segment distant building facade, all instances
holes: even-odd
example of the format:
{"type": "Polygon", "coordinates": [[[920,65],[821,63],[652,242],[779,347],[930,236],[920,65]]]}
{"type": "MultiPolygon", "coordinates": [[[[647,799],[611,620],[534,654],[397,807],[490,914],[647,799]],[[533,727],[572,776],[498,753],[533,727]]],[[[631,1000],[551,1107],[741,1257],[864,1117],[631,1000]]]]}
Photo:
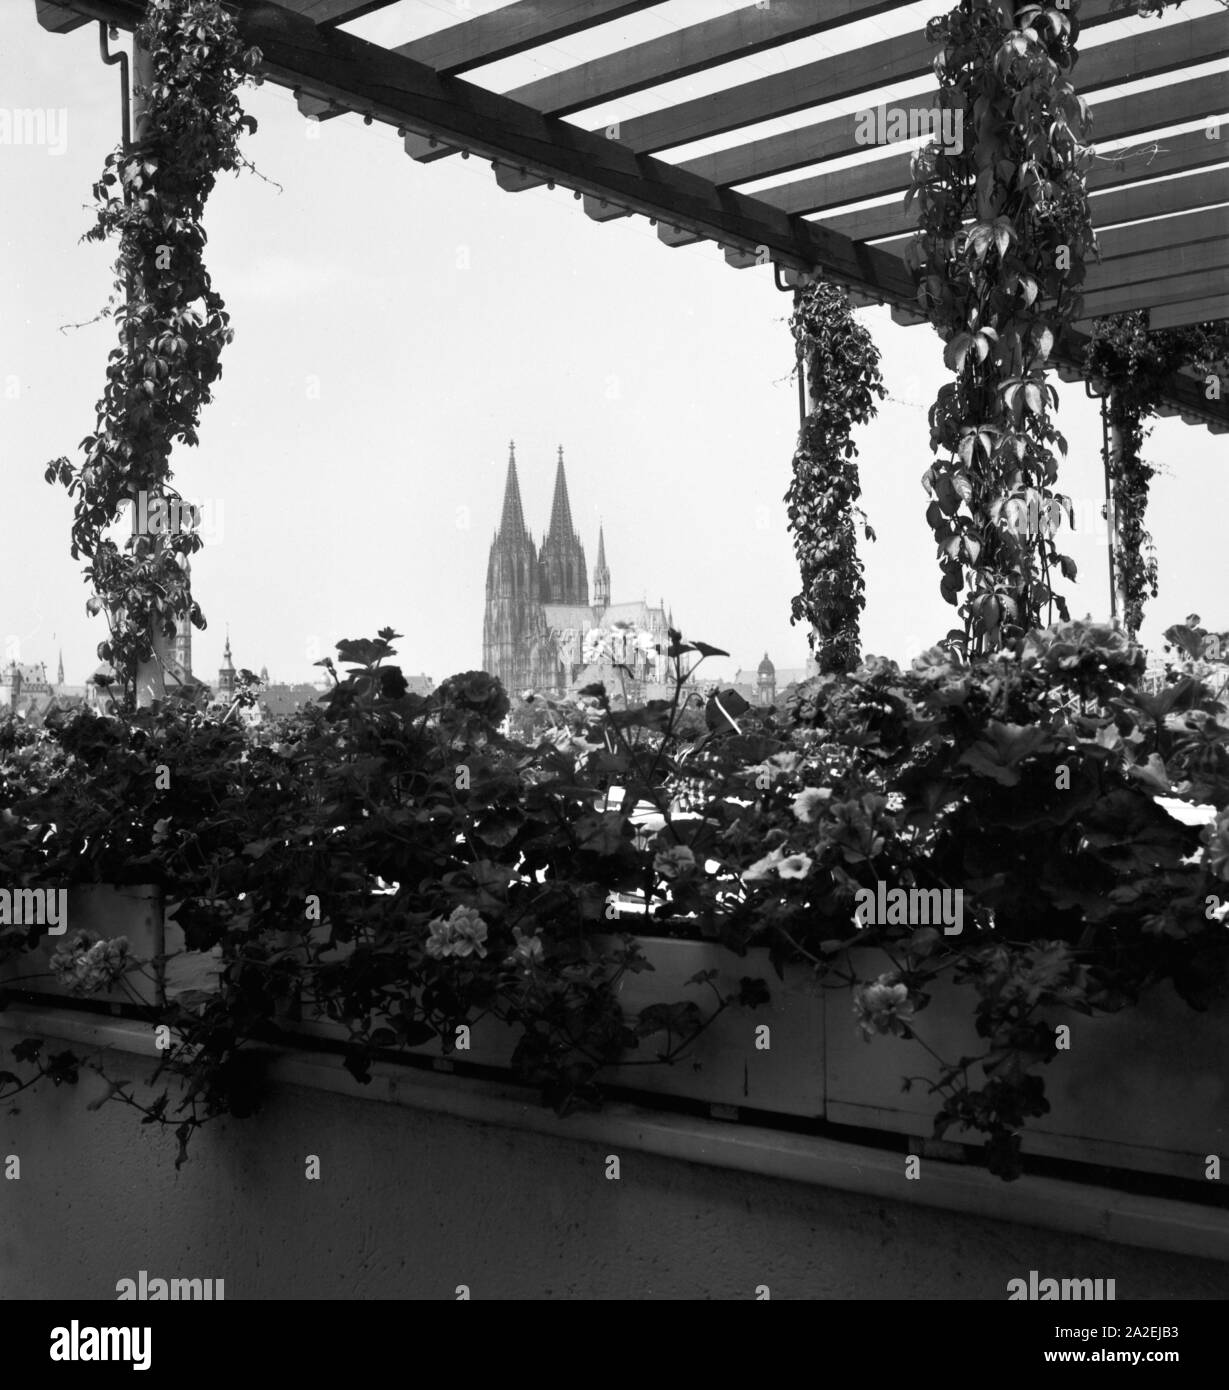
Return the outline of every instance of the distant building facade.
{"type": "Polygon", "coordinates": [[[611,577],[600,527],[591,599],[586,556],[572,519],[562,447],[559,451],[550,523],[539,547],[525,525],[514,446],[510,448],[500,525],[492,537],[487,570],[481,668],[500,679],[506,690],[514,696],[530,691],[556,694],[598,681],[617,686],[620,675],[638,687],[660,683],[666,678],[670,617],[663,603],[655,607],[645,602],[611,603],[611,577]]]}
{"type": "Polygon", "coordinates": [[[766,708],[775,705],[789,687],[811,678],[819,673],[818,663],[810,657],[803,668],[777,668],[766,651],[763,658],[756,668],[739,668],[731,680],[708,679],[698,685],[707,693],[725,689],[733,689],[751,705],[766,708]]]}

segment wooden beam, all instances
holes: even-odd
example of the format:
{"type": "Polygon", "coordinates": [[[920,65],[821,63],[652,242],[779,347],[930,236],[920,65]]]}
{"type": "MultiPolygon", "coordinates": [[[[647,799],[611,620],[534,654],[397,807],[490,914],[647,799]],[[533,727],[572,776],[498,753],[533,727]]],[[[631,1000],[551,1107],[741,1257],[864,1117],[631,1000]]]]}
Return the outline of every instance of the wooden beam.
{"type": "MultiPolygon", "coordinates": [[[[865,151],[856,138],[859,127],[856,112],[680,163],[676,165],[724,187],[754,180],[865,151]]],[[[1094,131],[1099,141],[1130,137],[1145,131],[1205,118],[1209,112],[1215,112],[1225,103],[1225,78],[1221,73],[1130,97],[1099,101],[1092,97],[1094,131]]],[[[886,98],[883,106],[921,112],[936,110],[937,92],[924,96],[886,98]]]]}
{"type": "Polygon", "coordinates": [[[1196,272],[1209,272],[1204,288],[1214,293],[1229,284],[1229,242],[1222,238],[1193,245],[1181,245],[1150,250],[1141,254],[1127,255],[1098,264],[1090,263],[1087,267],[1084,282],[1085,294],[1118,287],[1130,288],[1143,282],[1196,272]]]}
{"type": "MultiPolygon", "coordinates": [[[[853,167],[827,172],[758,190],[755,197],[791,212],[814,212],[896,192],[903,194],[911,184],[911,149],[864,160],[853,167]]],[[[1164,125],[1178,123],[1186,119],[1201,119],[1226,99],[1223,75],[1181,84],[1191,89],[1183,96],[1179,88],[1131,97],[1117,98],[1094,108],[1094,127],[1100,131],[1100,142],[1131,138],[1164,125]],[[1179,111],[1194,113],[1183,116],[1169,113],[1179,111]]],[[[1210,156],[1204,163],[1213,163],[1226,158],[1226,142],[1207,139],[1203,131],[1198,132],[1210,156]]],[[[1229,23],[1221,25],[1224,55],[1229,55],[1229,23]]],[[[1113,162],[1114,151],[1098,163],[1113,162]]],[[[1143,166],[1143,155],[1135,160],[1143,166]]]]}
{"type": "MultiPolygon", "coordinates": [[[[270,81],[373,114],[373,118],[424,135],[560,183],[582,193],[659,219],[659,235],[707,238],[736,251],[763,248],[781,267],[804,270],[897,307],[904,313],[917,311],[914,282],[901,260],[735,191],[718,189],[704,179],[500,96],[457,78],[443,79],[425,66],[335,29],[323,29],[279,6],[255,0],[236,0],[242,41],[263,51],[262,74],[270,81]]],[[[1119,183],[1215,162],[1222,154],[1196,131],[1202,150],[1197,157],[1181,136],[1144,171],[1111,174],[1119,183]]],[[[1150,281],[1131,289],[1136,304],[1178,303],[1209,290],[1206,272],[1150,281]]],[[[144,0],[70,0],[66,8],[132,29],[144,15],[144,0]]],[[[1229,421],[1229,405],[1199,398],[1195,382],[1169,382],[1165,398],[1196,417],[1215,422],[1229,421]]],[[[1056,360],[1082,361],[1082,335],[1066,332],[1056,350],[1056,360]]],[[[1091,313],[1114,312],[1094,301],[1091,313]]]]}
{"type": "Polygon", "coordinates": [[[605,222],[621,219],[631,215],[626,209],[612,204],[607,200],[589,196],[584,196],[582,200],[585,215],[594,221],[605,222]]]}
{"type": "Polygon", "coordinates": [[[750,3],[731,13],[700,22],[507,91],[509,96],[547,114],[568,114],[784,44],[897,8],[900,0],[828,0],[820,6],[813,0],[775,0],[761,7],[750,3]]]}
{"type": "Polygon", "coordinates": [[[705,239],[687,228],[671,224],[667,222],[659,222],[657,228],[657,236],[665,245],[676,248],[682,246],[695,244],[705,239]]]}
{"type": "Polygon", "coordinates": [[[1085,295],[1081,323],[1095,318],[1142,308],[1152,308],[1189,301],[1210,293],[1217,293],[1222,287],[1203,270],[1165,278],[1157,278],[1138,284],[1120,284],[1085,295]]]}
{"type": "MultiPolygon", "coordinates": [[[[1154,191],[1149,181],[1204,168],[1225,161],[1226,151],[1218,142],[1207,140],[1202,130],[1164,138],[1155,150],[1141,147],[1120,156],[1118,151],[1099,158],[1089,172],[1088,183],[1096,222],[1111,222],[1150,216],[1154,195],[1158,200],[1166,195],[1154,191]],[[1142,186],[1118,192],[1112,216],[1104,214],[1097,191],[1120,189],[1122,185],[1137,183],[1142,186]]],[[[900,199],[875,207],[821,218],[819,223],[854,239],[872,241],[916,228],[916,210],[905,213],[900,199]]]]}
{"type": "Polygon", "coordinates": [[[284,7],[297,13],[319,25],[335,25],[352,21],[384,8],[390,8],[397,0],[280,0],[284,7]]]}
{"type": "MultiPolygon", "coordinates": [[[[282,7],[299,14],[317,24],[326,25],[348,22],[394,4],[397,0],[281,0],[282,7]]],[[[52,0],[35,0],[37,18],[40,25],[50,32],[67,33],[85,25],[96,17],[52,0]]]]}
{"type": "MultiPolygon", "coordinates": [[[[601,25],[662,2],[656,0],[540,0],[517,0],[487,14],[446,26],[433,33],[394,48],[393,52],[425,64],[442,75],[452,75],[492,63],[578,32],[601,25]]],[[[311,98],[301,98],[299,104],[303,114],[325,121],[343,113],[311,98]]],[[[442,144],[414,158],[427,163],[459,152],[442,144]]]]}
{"type": "Polygon", "coordinates": [[[88,17],[48,0],[36,0],[36,20],[42,28],[52,33],[69,33],[90,22],[88,17]]]}
{"type": "MultiPolygon", "coordinates": [[[[722,244],[743,248],[765,246],[773,260],[814,268],[827,277],[896,301],[914,299],[913,281],[902,261],[871,248],[854,248],[850,242],[736,193],[716,191],[709,183],[562,120],[549,117],[458,78],[443,79],[423,65],[337,30],[322,30],[269,4],[243,10],[239,22],[245,41],[262,49],[267,76],[317,96],[373,112],[376,118],[421,133],[433,132],[443,142],[644,214],[722,244]]],[[[120,0],[133,9],[136,0],[120,0]]]]}
{"type": "MultiPolygon", "coordinates": [[[[1229,239],[1229,207],[1220,207],[1128,224],[1099,234],[1102,263],[1111,262],[1115,259],[1206,242],[1229,239]]],[[[902,255],[913,236],[905,236],[879,243],[880,248],[893,254],[902,255]]],[[[1142,210],[1146,215],[1156,210],[1150,205],[1142,210]]]]}
{"type": "Polygon", "coordinates": [[[517,0],[510,4],[460,24],[451,25],[392,50],[396,54],[427,66],[442,76],[449,76],[500,60],[660,4],[663,0],[517,0]]]}
{"type": "Polygon", "coordinates": [[[620,140],[637,152],[653,152],[681,145],[773,117],[782,116],[826,102],[844,99],[883,84],[924,75],[934,55],[919,51],[918,35],[911,33],[873,43],[844,54],[822,58],[811,63],[622,122],[620,140]]]}
{"type": "MultiPolygon", "coordinates": [[[[871,44],[622,122],[620,139],[638,152],[650,152],[672,148],[749,125],[926,74],[935,54],[913,33],[871,44]]],[[[1207,62],[1229,50],[1229,27],[1220,15],[1150,29],[1088,50],[1076,65],[1075,78],[1081,90],[1161,74],[1189,65],[1207,62]]]]}
{"type": "Polygon", "coordinates": [[[1229,239],[1229,208],[1221,207],[1154,219],[1147,222],[1138,222],[1100,233],[1098,238],[1104,263],[1121,258],[1133,256],[1146,251],[1158,251],[1229,239]]]}
{"type": "Polygon", "coordinates": [[[1155,181],[1141,188],[1127,188],[1093,195],[1091,202],[1095,227],[1110,226],[1143,216],[1162,216],[1212,207],[1229,202],[1229,166],[1188,176],[1155,181]]]}
{"type": "Polygon", "coordinates": [[[1150,311],[1150,326],[1155,329],[1164,329],[1229,318],[1229,292],[1218,295],[1210,295],[1182,303],[1160,306],[1150,311]]]}
{"type": "MultiPolygon", "coordinates": [[[[812,0],[774,0],[765,6],[750,4],[733,13],[705,21],[512,90],[504,94],[551,115],[568,114],[775,46],[872,16],[899,6],[900,0],[829,0],[821,7],[812,0]]],[[[920,31],[910,36],[915,54],[906,71],[914,77],[924,75],[932,69],[934,51],[920,31]]],[[[1080,16],[1085,28],[1122,16],[1110,8],[1113,0],[1086,0],[1086,12],[1080,16]]],[[[827,60],[834,74],[846,66],[836,58],[827,60]]],[[[760,177],[775,171],[767,169],[744,177],[760,177]]],[[[891,50],[896,58],[903,51],[899,45],[891,50]]],[[[633,140],[633,148],[647,149],[633,140]]],[[[815,155],[799,162],[815,162],[815,155]]]]}
{"type": "MultiPolygon", "coordinates": [[[[1183,415],[1184,420],[1188,417],[1208,425],[1214,432],[1219,433],[1229,426],[1229,412],[1224,401],[1209,401],[1204,393],[1203,383],[1180,371],[1170,377],[1165,387],[1165,404],[1183,415]]],[[[1076,329],[1068,328],[1063,331],[1052,355],[1056,367],[1074,368],[1082,378],[1089,339],[1088,335],[1076,329]]],[[[1087,318],[1086,322],[1104,312],[1122,312],[1114,310],[1096,311],[1087,318]]]]}
{"type": "Polygon", "coordinates": [[[498,186],[505,191],[510,192],[526,191],[530,188],[543,184],[546,180],[530,176],[523,170],[513,165],[500,162],[493,167],[498,186]]]}

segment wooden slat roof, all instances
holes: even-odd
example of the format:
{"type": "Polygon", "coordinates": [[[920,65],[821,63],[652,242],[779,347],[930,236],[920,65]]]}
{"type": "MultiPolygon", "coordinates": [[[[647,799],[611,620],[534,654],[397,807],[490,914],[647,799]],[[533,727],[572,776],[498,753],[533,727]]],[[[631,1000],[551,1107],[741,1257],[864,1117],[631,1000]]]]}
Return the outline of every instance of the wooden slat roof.
{"type": "MultiPolygon", "coordinates": [[[[735,267],[773,260],[788,277],[814,273],[847,287],[855,301],[888,303],[897,322],[921,322],[913,282],[900,255],[914,223],[901,205],[909,183],[910,149],[872,155],[857,143],[857,111],[882,104],[924,111],[933,102],[932,49],[917,21],[900,33],[905,0],[763,0],[680,24],[672,0],[516,0],[459,23],[425,0],[412,18],[438,24],[434,31],[390,48],[371,43],[338,27],[393,8],[394,0],[233,0],[245,40],[263,50],[265,77],[294,89],[303,113],[322,119],[351,110],[399,128],[411,157],[426,163],[465,151],[492,161],[501,186],[512,192],[550,182],[579,192],[586,214],[602,221],[647,214],[668,246],[714,240],[735,267]],[[579,34],[602,51],[560,71],[551,45],[579,34]],[[497,65],[517,60],[545,75],[511,84],[497,65]],[[630,98],[641,107],[613,123],[601,111],[630,98]],[[777,69],[748,76],[748,57],[777,69]],[[621,42],[624,29],[648,33],[653,37],[621,42]]],[[[1209,128],[1156,136],[1173,126],[1207,121],[1228,107],[1225,75],[1193,71],[1229,57],[1229,13],[1192,14],[1189,4],[1153,20],[1133,21],[1109,0],[1082,0],[1077,89],[1091,101],[1099,159],[1088,181],[1104,256],[1087,274],[1084,329],[1094,315],[1147,306],[1156,326],[1177,326],[1223,316],[1229,289],[1229,116],[1216,139],[1209,128]],[[1166,75],[1169,84],[1126,96],[1113,91],[1121,84],[1166,75]]],[[[43,27],[63,33],[94,18],[134,28],[142,0],[34,0],[43,27]]],[[[1167,406],[1216,430],[1229,429],[1229,400],[1208,401],[1200,384],[1182,375],[1172,383],[1167,406]]],[[[1060,344],[1059,361],[1078,365],[1085,337],[1070,331],[1060,344]]]]}

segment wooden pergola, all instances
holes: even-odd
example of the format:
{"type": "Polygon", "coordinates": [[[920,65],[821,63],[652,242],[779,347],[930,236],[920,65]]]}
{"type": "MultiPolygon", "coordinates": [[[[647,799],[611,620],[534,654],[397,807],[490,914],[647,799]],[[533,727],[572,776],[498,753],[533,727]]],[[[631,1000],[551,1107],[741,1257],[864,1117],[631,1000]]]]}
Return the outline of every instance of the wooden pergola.
{"type": "MultiPolygon", "coordinates": [[[[862,44],[601,127],[587,129],[585,113],[615,100],[821,34],[838,50],[844,26],[904,8],[903,0],[760,0],[497,94],[467,78],[489,65],[656,7],[664,0],[518,0],[389,50],[337,27],[391,6],[395,0],[233,0],[244,41],[262,50],[264,78],[292,89],[305,116],[321,120],[349,112],[397,127],[410,157],[424,163],[461,155],[490,160],[500,186],[512,193],[542,184],[573,189],[587,216],[605,222],[640,214],[651,219],[667,247],[711,240],[735,268],[773,263],[785,285],[813,275],[844,286],[855,304],[886,303],[898,324],[923,324],[912,276],[901,257],[914,223],[903,209],[911,149],[833,170],[826,164],[859,153],[857,113],[832,114],[830,105],[866,94],[866,105],[926,109],[935,98],[893,92],[931,73],[934,51],[920,31],[862,44]],[[731,140],[718,151],[673,161],[664,156],[714,136],[731,140]],[[778,134],[754,134],[762,122],[803,115],[803,123],[778,134]]],[[[1225,102],[1225,75],[1183,76],[1186,70],[1229,56],[1229,12],[1191,19],[1180,8],[1137,32],[1082,49],[1072,80],[1093,106],[1095,139],[1102,145],[1131,141],[1132,149],[1099,158],[1089,182],[1103,258],[1085,277],[1085,331],[1095,316],[1147,308],[1157,329],[1229,317],[1229,116],[1223,137],[1214,119],[1225,102]],[[1165,74],[1169,84],[1137,95],[1098,100],[1098,90],[1165,74]],[[1149,133],[1196,121],[1206,127],[1158,141],[1149,133]]],[[[141,18],[144,0],[34,0],[41,25],[60,34],[97,20],[132,30],[141,18]]],[[[1209,398],[1203,382],[1179,373],[1170,383],[1162,411],[1221,432],[1229,429],[1229,400],[1209,398]]],[[[1078,378],[1087,336],[1068,330],[1053,356],[1064,378],[1078,378]]],[[[1083,34],[1127,15],[1110,0],[1081,0],[1083,34]]]]}

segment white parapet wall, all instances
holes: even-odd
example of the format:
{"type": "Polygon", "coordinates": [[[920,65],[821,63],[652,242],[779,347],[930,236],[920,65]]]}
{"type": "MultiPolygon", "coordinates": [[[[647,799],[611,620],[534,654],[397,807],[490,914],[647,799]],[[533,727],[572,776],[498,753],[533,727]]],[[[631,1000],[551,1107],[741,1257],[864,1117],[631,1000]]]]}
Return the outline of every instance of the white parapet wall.
{"type": "MultiPolygon", "coordinates": [[[[1224,1298],[1229,1282],[1229,1211],[1030,1175],[1008,1185],[980,1170],[921,1157],[919,1177],[906,1177],[907,1139],[894,1151],[615,1104],[598,1114],[558,1118],[514,1086],[379,1064],[368,1087],[358,1086],[334,1056],[294,1051],[268,1055],[268,1098],[257,1116],[215,1121],[193,1139],[189,1161],[176,1172],[174,1140],[119,1103],[88,1109],[103,1089],[99,1078],[21,1098],[18,1113],[0,1114],[0,1161],[18,1155],[21,1177],[0,1182],[0,1299],[111,1299],[125,1278],[223,1280],[226,1299],[455,1299],[463,1285],[472,1298],[591,1299],[757,1298],[852,1299],[1000,1300],[1016,1278],[1114,1279],[1117,1299],[1224,1298]]],[[[81,1053],[104,1046],[112,1075],[147,1078],[157,1061],[149,1029],[142,1024],[15,1005],[3,1014],[0,1049],[32,1033],[81,1053]]]]}

